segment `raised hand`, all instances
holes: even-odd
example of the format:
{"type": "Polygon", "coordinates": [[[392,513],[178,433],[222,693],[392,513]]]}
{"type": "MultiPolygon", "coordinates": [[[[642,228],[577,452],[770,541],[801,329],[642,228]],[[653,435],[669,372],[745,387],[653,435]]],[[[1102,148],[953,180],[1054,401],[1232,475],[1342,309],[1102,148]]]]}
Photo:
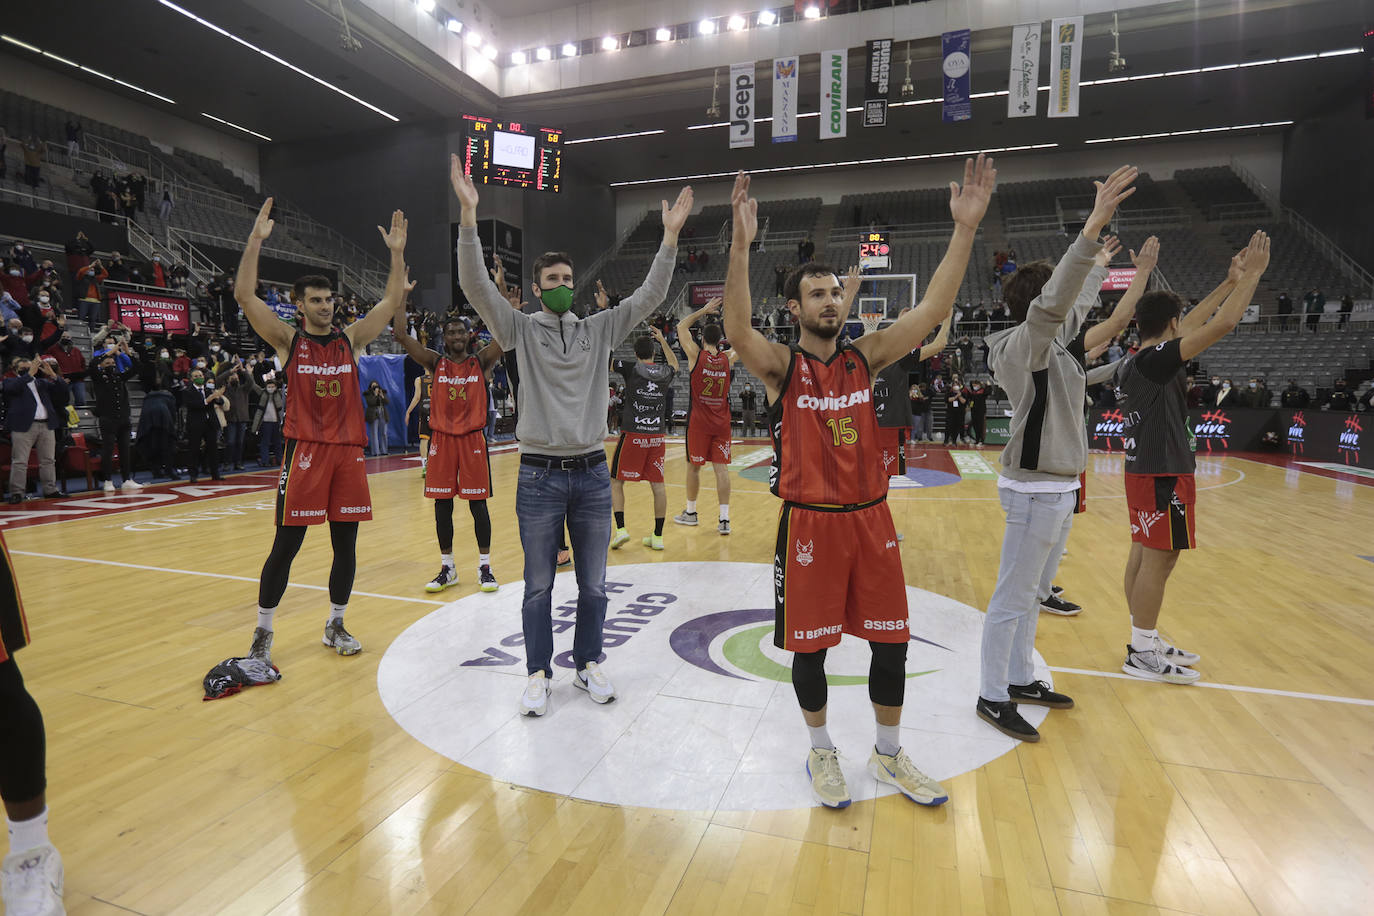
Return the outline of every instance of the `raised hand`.
{"type": "Polygon", "coordinates": [[[1160,247],[1158,238],[1154,236],[1149,236],[1138,254],[1133,249],[1129,253],[1132,263],[1137,269],[1149,272],[1154,270],[1157,265],[1160,247]]]}
{"type": "Polygon", "coordinates": [[[274,220],[268,218],[274,204],[274,198],[268,197],[262,205],[256,218],[250,234],[250,240],[265,241],[270,235],[274,226],[274,220]]]}
{"type": "Polygon", "coordinates": [[[393,211],[390,232],[380,226],[377,227],[389,250],[396,252],[404,251],[407,238],[408,222],[400,209],[393,211]]]}
{"type": "Polygon", "coordinates": [[[724,300],[720,297],[714,297],[703,307],[702,312],[703,316],[719,314],[724,300]]]}
{"type": "Polygon", "coordinates": [[[609,305],[609,295],[605,289],[602,282],[599,278],[596,283],[596,291],[594,295],[594,300],[598,310],[605,310],[609,305]]]}
{"type": "Polygon", "coordinates": [[[847,272],[843,285],[843,294],[845,301],[851,301],[861,287],[862,281],[862,275],[858,265],[852,265],[847,272]]]}
{"type": "Polygon", "coordinates": [[[1134,193],[1135,188],[1131,187],[1139,173],[1137,168],[1130,166],[1121,166],[1103,181],[1094,181],[1096,192],[1094,208],[1083,230],[1083,234],[1094,239],[1110,221],[1119,204],[1134,193]]]}
{"type": "Polygon", "coordinates": [[[950,211],[955,222],[967,228],[976,229],[984,216],[995,188],[997,174],[993,159],[980,153],[976,160],[966,158],[963,185],[954,182],[950,182],[950,211]]]}
{"type": "Polygon", "coordinates": [[[489,271],[494,283],[503,296],[509,295],[505,277],[504,265],[499,255],[493,254],[493,262],[494,266],[489,271]]]}
{"type": "Polygon", "coordinates": [[[1235,255],[1231,259],[1226,278],[1227,282],[1233,284],[1240,282],[1245,270],[1247,259],[1248,248],[1244,248],[1235,255]]]}
{"type": "Polygon", "coordinates": [[[465,174],[461,161],[456,154],[451,154],[450,180],[454,191],[464,209],[476,210],[479,200],[478,192],[471,178],[465,174]]]}
{"type": "Polygon", "coordinates": [[[1263,274],[1269,264],[1271,251],[1271,240],[1263,230],[1256,230],[1246,248],[1244,271],[1246,277],[1253,276],[1257,278],[1263,274]]]}
{"type": "Polygon", "coordinates": [[[1094,360],[1106,352],[1111,342],[1110,338],[1088,350],[1085,354],[1085,360],[1089,361],[1094,360]]]}
{"type": "MultiPolygon", "coordinates": [[[[1116,236],[1108,235],[1103,240],[1102,247],[1094,257],[1096,263],[1100,266],[1105,267],[1109,266],[1114,257],[1119,253],[1122,247],[1120,241],[1116,236]]],[[[1131,256],[1134,257],[1134,251],[1131,256]]]]}
{"type": "Polygon", "coordinates": [[[747,249],[752,243],[757,233],[758,226],[757,215],[757,201],[748,196],[751,178],[748,174],[742,171],[737,174],[731,198],[733,218],[732,222],[733,244],[743,244],[747,249]]]}
{"type": "Polygon", "coordinates": [[[694,201],[694,194],[691,186],[685,186],[680,192],[674,204],[670,207],[666,200],[662,200],[662,219],[665,233],[671,233],[675,235],[680,231],[691,213],[694,201]]]}

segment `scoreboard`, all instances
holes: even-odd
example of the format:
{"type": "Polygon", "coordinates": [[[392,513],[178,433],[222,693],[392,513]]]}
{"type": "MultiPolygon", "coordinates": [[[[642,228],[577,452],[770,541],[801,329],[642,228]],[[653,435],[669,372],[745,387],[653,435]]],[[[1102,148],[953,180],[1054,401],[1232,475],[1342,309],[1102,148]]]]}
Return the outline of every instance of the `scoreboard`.
{"type": "Polygon", "coordinates": [[[861,236],[859,247],[859,263],[861,270],[882,269],[890,269],[890,258],[891,250],[886,232],[874,231],[866,231],[861,236]]]}
{"type": "Polygon", "coordinates": [[[464,171],[477,183],[558,193],[561,189],[561,167],[562,133],[561,129],[533,128],[519,122],[501,122],[480,116],[463,115],[463,150],[462,155],[464,171]]]}

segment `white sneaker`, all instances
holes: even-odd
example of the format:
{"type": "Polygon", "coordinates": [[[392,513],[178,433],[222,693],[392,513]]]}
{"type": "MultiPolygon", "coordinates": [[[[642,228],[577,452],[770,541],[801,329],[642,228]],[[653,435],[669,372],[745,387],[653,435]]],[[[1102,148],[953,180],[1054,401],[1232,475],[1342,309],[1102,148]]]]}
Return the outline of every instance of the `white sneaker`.
{"type": "Polygon", "coordinates": [[[521,716],[539,717],[545,715],[548,709],[548,699],[550,692],[549,682],[542,671],[528,676],[527,685],[522,695],[520,707],[521,716]]]}
{"type": "Polygon", "coordinates": [[[0,875],[0,888],[6,912],[12,916],[62,916],[65,912],[62,900],[64,881],[63,866],[59,852],[49,843],[31,849],[13,853],[5,857],[0,875]]]}
{"type": "Polygon", "coordinates": [[[851,800],[838,759],[838,752],[832,748],[813,748],[809,752],[806,768],[807,773],[811,780],[813,796],[823,806],[833,808],[843,808],[849,806],[851,800]]]}
{"type": "Polygon", "coordinates": [[[143,489],[142,485],[131,479],[126,479],[121,486],[121,490],[125,492],[137,492],[143,489]]]}
{"type": "Polygon", "coordinates": [[[948,793],[940,784],[923,773],[911,762],[904,750],[899,749],[896,755],[881,755],[875,748],[870,757],[868,768],[871,775],[879,781],[896,786],[910,800],[925,806],[936,806],[948,801],[948,793]]]}
{"type": "Polygon", "coordinates": [[[1128,644],[1126,660],[1122,668],[1124,673],[1141,679],[1174,684],[1190,684],[1199,680],[1201,675],[1198,671],[1169,661],[1158,648],[1138,652],[1128,644]]]}
{"type": "Polygon", "coordinates": [[[113,494],[116,490],[112,480],[107,479],[103,485],[103,491],[109,494],[113,494]]]}
{"type": "Polygon", "coordinates": [[[1169,661],[1175,664],[1186,666],[1195,665],[1202,660],[1200,655],[1176,647],[1167,642],[1163,637],[1157,635],[1155,639],[1156,649],[1169,661]]]}
{"type": "Polygon", "coordinates": [[[587,691],[592,700],[600,704],[612,702],[616,697],[612,684],[596,662],[588,662],[584,669],[577,672],[574,682],[575,686],[587,691]]]}

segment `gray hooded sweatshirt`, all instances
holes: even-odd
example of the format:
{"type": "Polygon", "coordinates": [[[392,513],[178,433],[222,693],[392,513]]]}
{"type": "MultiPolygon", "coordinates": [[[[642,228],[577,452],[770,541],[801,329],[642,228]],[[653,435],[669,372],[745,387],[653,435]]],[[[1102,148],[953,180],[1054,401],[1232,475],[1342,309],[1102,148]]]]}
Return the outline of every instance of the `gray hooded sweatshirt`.
{"type": "Polygon", "coordinates": [[[1080,328],[1097,295],[1108,269],[1095,266],[1093,258],[1101,246],[1079,233],[1026,313],[1024,323],[986,337],[989,366],[1001,388],[1007,392],[1013,406],[1009,440],[1001,455],[1001,476],[1018,481],[1066,482],[1075,480],[1086,468],[1088,445],[1084,414],[1086,384],[1080,328]]]}
{"type": "Polygon", "coordinates": [[[609,399],[607,368],[611,350],[625,339],[633,328],[665,300],[676,261],[676,247],[661,246],[642,286],[616,306],[581,319],[570,311],[558,316],[543,308],[530,315],[515,310],[499,291],[486,270],[475,227],[459,227],[458,260],[460,287],[502,348],[516,351],[520,372],[517,431],[521,453],[572,457],[601,449],[606,436],[609,399]]]}

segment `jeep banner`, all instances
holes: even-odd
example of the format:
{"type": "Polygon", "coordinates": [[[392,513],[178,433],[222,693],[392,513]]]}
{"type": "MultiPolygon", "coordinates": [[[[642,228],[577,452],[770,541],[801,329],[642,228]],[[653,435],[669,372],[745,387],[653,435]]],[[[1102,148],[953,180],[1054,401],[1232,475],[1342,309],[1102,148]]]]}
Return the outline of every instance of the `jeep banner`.
{"type": "Polygon", "coordinates": [[[753,61],[733,64],[730,71],[730,100],[729,104],[730,116],[729,145],[730,149],[754,147],[755,143],[754,107],[755,103],[755,65],[753,61]]]}
{"type": "Polygon", "coordinates": [[[135,332],[184,334],[190,332],[189,301],[187,297],[164,293],[158,293],[106,287],[106,297],[109,315],[135,332]]]}

